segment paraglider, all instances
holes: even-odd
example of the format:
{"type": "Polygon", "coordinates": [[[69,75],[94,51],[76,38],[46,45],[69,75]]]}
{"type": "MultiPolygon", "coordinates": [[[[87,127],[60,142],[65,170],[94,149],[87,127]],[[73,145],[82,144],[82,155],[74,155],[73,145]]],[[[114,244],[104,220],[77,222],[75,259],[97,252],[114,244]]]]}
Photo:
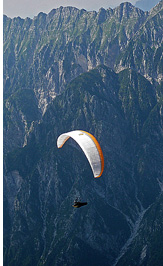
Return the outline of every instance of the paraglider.
{"type": "MultiPolygon", "coordinates": [[[[104,168],[104,159],[103,155],[102,150],[98,142],[95,137],[91,134],[85,131],[79,130],[74,130],[76,131],[71,131],[60,135],[57,140],[57,146],[58,148],[62,148],[63,146],[69,138],[71,138],[75,140],[81,148],[83,151],[88,160],[92,170],[93,174],[94,177],[97,178],[101,176],[103,172],[104,168]]],[[[86,202],[81,205],[80,206],[80,202],[77,202],[75,205],[75,201],[73,207],[77,207],[78,208],[87,204],[86,202]]]]}
{"type": "Polygon", "coordinates": [[[95,137],[91,134],[85,131],[79,130],[74,130],[76,131],[71,131],[63,134],[58,137],[57,142],[57,146],[58,148],[62,148],[63,146],[70,137],[74,139],[79,145],[83,151],[87,158],[89,162],[93,172],[94,177],[96,178],[101,176],[103,172],[104,168],[104,159],[102,151],[100,146],[95,137]]]}

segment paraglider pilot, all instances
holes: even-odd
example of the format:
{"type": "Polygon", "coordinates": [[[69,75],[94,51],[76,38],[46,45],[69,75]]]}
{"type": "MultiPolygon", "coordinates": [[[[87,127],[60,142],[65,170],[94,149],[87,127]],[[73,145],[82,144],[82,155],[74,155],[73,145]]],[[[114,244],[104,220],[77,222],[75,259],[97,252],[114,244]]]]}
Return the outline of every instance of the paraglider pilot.
{"type": "Polygon", "coordinates": [[[80,201],[77,197],[74,201],[74,205],[72,205],[73,207],[78,208],[83,207],[81,206],[87,205],[87,202],[80,202],[80,201]]]}

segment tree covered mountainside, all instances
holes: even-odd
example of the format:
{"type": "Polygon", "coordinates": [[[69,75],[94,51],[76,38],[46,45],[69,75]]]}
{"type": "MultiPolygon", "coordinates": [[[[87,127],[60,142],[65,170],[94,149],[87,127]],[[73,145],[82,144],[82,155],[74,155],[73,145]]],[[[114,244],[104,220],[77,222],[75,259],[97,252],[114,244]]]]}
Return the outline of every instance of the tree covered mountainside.
{"type": "Polygon", "coordinates": [[[97,12],[89,12],[70,7],[52,10],[48,15],[41,13],[33,19],[9,18],[4,15],[4,266],[28,266],[32,265],[43,266],[63,266],[135,265],[162,266],[162,237],[163,217],[162,210],[163,170],[163,128],[162,37],[163,28],[162,24],[163,0],[151,12],[144,12],[125,2],[115,9],[101,10],[97,12]],[[59,134],[80,128],[91,133],[98,139],[103,151],[105,166],[102,177],[94,179],[88,162],[80,148],[70,139],[62,149],[57,149],[56,142],[59,134]],[[73,209],[72,204],[76,196],[87,201],[88,205],[80,209],[73,209]]]}

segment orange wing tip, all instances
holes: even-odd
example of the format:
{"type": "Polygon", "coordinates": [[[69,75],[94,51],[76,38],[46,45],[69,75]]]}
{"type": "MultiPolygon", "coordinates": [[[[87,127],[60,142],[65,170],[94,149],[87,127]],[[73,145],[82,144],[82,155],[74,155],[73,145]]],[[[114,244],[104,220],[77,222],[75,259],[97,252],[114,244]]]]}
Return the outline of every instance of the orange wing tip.
{"type": "Polygon", "coordinates": [[[103,172],[103,169],[99,175],[94,177],[94,178],[98,178],[102,176],[103,172]]]}

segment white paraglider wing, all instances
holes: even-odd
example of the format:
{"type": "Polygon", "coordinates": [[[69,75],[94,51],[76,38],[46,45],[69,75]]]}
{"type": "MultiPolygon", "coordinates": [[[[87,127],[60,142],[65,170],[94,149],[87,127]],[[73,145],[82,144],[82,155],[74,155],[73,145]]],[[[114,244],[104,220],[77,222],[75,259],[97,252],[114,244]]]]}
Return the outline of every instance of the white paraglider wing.
{"type": "Polygon", "coordinates": [[[77,130],[69,132],[63,134],[58,137],[57,142],[57,147],[60,148],[61,148],[70,137],[74,139],[78,144],[81,148],[85,154],[89,162],[93,172],[94,177],[99,177],[102,175],[104,168],[104,159],[102,151],[100,146],[95,137],[89,133],[85,131],[80,130],[77,130]]]}

